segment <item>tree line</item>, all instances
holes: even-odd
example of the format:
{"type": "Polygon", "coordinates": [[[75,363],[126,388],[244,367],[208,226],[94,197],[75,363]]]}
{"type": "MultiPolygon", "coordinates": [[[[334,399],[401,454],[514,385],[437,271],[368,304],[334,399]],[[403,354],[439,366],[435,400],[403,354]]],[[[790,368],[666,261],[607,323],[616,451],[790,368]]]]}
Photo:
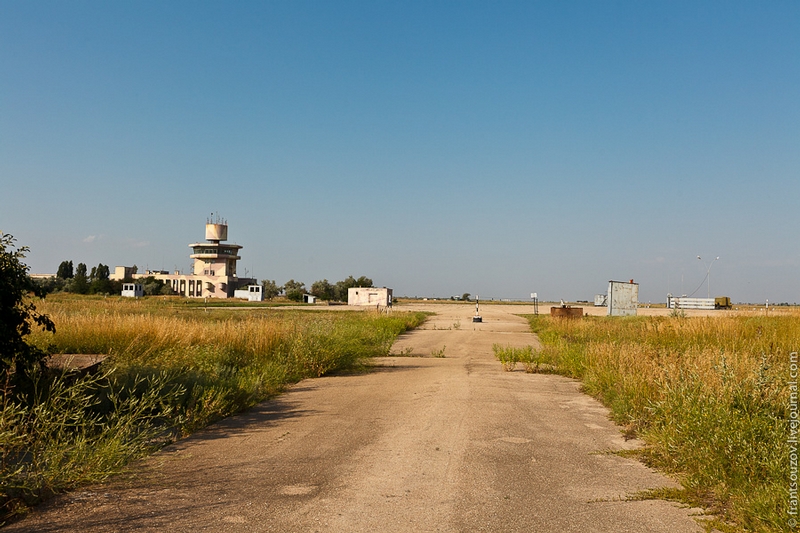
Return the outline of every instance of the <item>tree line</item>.
{"type": "MultiPolygon", "coordinates": [[[[60,263],[55,277],[36,280],[37,285],[46,293],[57,292],[67,292],[77,294],[121,294],[123,283],[133,282],[133,279],[117,280],[110,280],[110,267],[101,263],[89,270],[85,263],[79,263],[75,267],[72,260],[65,260],[60,263]]],[[[151,276],[137,278],[136,282],[143,285],[145,295],[165,295],[174,294],[170,285],[151,276]]],[[[135,265],[132,272],[136,273],[137,269],[135,265]]]]}
{"type": "Polygon", "coordinates": [[[274,280],[262,280],[262,287],[264,298],[270,300],[282,294],[289,300],[301,302],[304,294],[310,294],[322,301],[332,301],[347,302],[349,288],[356,287],[373,287],[373,280],[364,276],[357,278],[349,276],[345,279],[331,284],[327,279],[315,281],[310,288],[306,288],[305,283],[291,279],[281,286],[277,285],[274,280]]]}

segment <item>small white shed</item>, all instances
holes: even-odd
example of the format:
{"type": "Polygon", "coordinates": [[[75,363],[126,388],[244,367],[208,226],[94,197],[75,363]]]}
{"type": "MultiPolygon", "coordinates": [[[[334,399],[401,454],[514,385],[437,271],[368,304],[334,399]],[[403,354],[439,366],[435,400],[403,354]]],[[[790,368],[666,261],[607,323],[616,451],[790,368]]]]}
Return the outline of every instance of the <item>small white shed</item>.
{"type": "Polygon", "coordinates": [[[354,287],[348,289],[348,305],[359,306],[387,307],[391,306],[392,300],[392,289],[384,287],[380,288],[370,287],[354,287]]]}
{"type": "Polygon", "coordinates": [[[263,289],[261,285],[249,285],[244,289],[238,289],[234,291],[234,298],[246,299],[249,301],[263,301],[263,289]]]}
{"type": "Polygon", "coordinates": [[[143,288],[143,284],[131,283],[123,283],[121,295],[123,297],[128,297],[139,298],[144,296],[143,288]]]}

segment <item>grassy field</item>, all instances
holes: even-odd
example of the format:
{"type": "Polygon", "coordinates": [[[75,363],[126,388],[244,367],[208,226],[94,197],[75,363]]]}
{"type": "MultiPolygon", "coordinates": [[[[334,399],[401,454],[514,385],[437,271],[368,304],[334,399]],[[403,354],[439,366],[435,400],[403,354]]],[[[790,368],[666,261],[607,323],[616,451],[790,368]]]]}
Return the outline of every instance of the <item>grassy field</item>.
{"type": "MultiPolygon", "coordinates": [[[[647,446],[636,454],[649,464],[676,475],[684,489],[648,495],[671,498],[708,508],[720,518],[712,525],[725,531],[794,531],[793,504],[789,491],[792,478],[790,419],[797,414],[797,395],[790,382],[796,381],[797,360],[790,355],[800,347],[800,313],[781,316],[667,317],[585,317],[579,320],[552,319],[541,315],[527,317],[545,347],[539,352],[517,356],[532,371],[554,372],[580,379],[584,390],[610,407],[614,420],[625,427],[628,434],[643,438],[647,446]]],[[[515,354],[496,346],[495,353],[506,366],[515,354]]]]}
{"type": "Polygon", "coordinates": [[[34,404],[25,406],[3,388],[0,418],[0,523],[51,493],[103,479],[123,469],[126,463],[218,419],[243,410],[281,391],[286,385],[304,378],[360,369],[368,357],[387,355],[397,335],[422,323],[425,313],[393,313],[289,310],[275,309],[204,309],[175,298],[129,299],[54,295],[36,306],[55,321],[57,334],[36,333],[30,341],[52,353],[107,354],[99,373],[89,376],[41,375],[34,404]]]}

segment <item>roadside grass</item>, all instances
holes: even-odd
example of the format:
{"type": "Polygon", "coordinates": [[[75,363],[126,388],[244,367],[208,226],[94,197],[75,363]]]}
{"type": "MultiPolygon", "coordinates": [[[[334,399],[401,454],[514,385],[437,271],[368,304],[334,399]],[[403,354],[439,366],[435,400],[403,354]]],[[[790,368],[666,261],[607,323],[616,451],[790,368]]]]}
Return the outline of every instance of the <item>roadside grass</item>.
{"type": "Polygon", "coordinates": [[[445,352],[446,346],[444,345],[440,348],[431,350],[431,356],[435,358],[445,358],[445,352]]]}
{"type": "Polygon", "coordinates": [[[509,346],[505,346],[495,343],[492,347],[496,357],[501,363],[505,371],[513,371],[516,367],[516,363],[521,363],[525,366],[526,373],[534,373],[539,371],[541,362],[540,362],[538,352],[534,352],[532,346],[527,346],[520,348],[509,346]]]}
{"type": "Polygon", "coordinates": [[[286,310],[274,309],[230,310],[183,307],[173,299],[74,298],[61,296],[37,303],[37,308],[51,317],[58,328],[55,335],[33,334],[30,341],[52,353],[108,354],[97,374],[88,376],[43,373],[37,382],[37,392],[28,403],[0,385],[0,523],[19,514],[44,497],[89,482],[101,480],[123,469],[128,462],[224,417],[246,409],[284,389],[286,385],[306,378],[363,368],[368,357],[386,356],[398,334],[421,325],[427,314],[399,312],[392,313],[286,310]]]}
{"type": "MultiPolygon", "coordinates": [[[[676,475],[683,488],[669,493],[670,499],[680,498],[685,503],[703,506],[716,516],[707,525],[725,531],[746,531],[761,532],[794,531],[790,524],[789,501],[791,394],[797,397],[789,382],[793,380],[791,354],[800,347],[800,314],[766,317],[726,315],[722,317],[585,317],[580,320],[559,320],[544,316],[526,316],[544,346],[536,358],[542,366],[561,374],[582,380],[582,389],[608,405],[614,420],[625,427],[626,435],[642,437],[646,447],[633,453],[649,465],[676,475]]],[[[651,497],[664,496],[655,491],[651,497]]]]}

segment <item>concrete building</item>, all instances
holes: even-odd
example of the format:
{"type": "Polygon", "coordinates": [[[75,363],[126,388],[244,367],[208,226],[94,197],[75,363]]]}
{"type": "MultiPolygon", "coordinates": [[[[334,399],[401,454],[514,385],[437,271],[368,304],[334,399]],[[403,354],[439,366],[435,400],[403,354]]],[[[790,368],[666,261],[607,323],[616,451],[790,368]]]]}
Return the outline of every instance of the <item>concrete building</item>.
{"type": "Polygon", "coordinates": [[[638,293],[639,285],[632,280],[628,282],[609,281],[607,296],[607,316],[633,316],[637,314],[638,302],[638,293]]]}
{"type": "Polygon", "coordinates": [[[362,287],[354,287],[348,289],[348,305],[360,306],[386,307],[391,306],[392,300],[392,289],[388,288],[362,287]]]}
{"type": "Polygon", "coordinates": [[[240,287],[257,284],[257,280],[252,278],[239,278],[237,274],[237,263],[241,258],[238,251],[244,248],[240,245],[226,243],[228,236],[227,222],[218,218],[214,220],[208,219],[204,230],[206,241],[189,244],[193,252],[190,256],[194,261],[192,274],[183,274],[177,271],[171,274],[167,271],[147,271],[143,274],[133,273],[133,267],[117,266],[111,279],[137,279],[151,276],[170,285],[175,293],[189,298],[234,298],[234,291],[240,287]]]}
{"type": "Polygon", "coordinates": [[[261,285],[249,285],[241,289],[234,290],[234,298],[240,299],[244,299],[250,301],[263,301],[263,289],[261,285]]]}
{"type": "Polygon", "coordinates": [[[124,297],[128,297],[139,298],[144,296],[143,286],[141,284],[133,283],[124,283],[123,286],[121,295],[124,297]]]}

